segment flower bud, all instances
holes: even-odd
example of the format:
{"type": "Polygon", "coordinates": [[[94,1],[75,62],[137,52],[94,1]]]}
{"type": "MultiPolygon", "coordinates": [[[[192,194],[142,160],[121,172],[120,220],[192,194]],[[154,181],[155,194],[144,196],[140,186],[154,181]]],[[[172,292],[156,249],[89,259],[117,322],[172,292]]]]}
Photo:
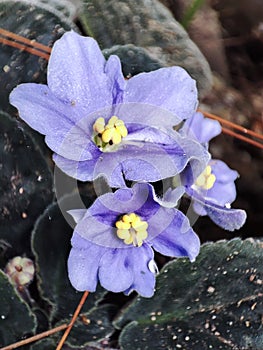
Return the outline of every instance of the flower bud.
{"type": "Polygon", "coordinates": [[[18,256],[10,260],[6,266],[5,271],[14,285],[18,287],[25,286],[32,282],[32,281],[34,277],[35,270],[34,265],[32,260],[28,258],[25,258],[18,256]]]}

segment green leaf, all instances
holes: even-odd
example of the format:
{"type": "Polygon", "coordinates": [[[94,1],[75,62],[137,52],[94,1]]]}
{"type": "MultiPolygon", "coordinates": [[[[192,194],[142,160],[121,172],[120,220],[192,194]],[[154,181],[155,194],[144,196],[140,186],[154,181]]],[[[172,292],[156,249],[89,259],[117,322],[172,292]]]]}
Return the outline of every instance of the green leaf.
{"type": "MultiPolygon", "coordinates": [[[[93,308],[88,312],[82,313],[75,323],[73,327],[67,340],[67,345],[74,347],[83,347],[91,344],[96,341],[97,342],[108,338],[111,336],[115,329],[112,323],[113,316],[116,314],[117,309],[115,305],[105,304],[93,308]]],[[[69,319],[63,320],[59,323],[69,323],[69,319]]]]}
{"type": "Polygon", "coordinates": [[[163,269],[157,279],[157,286],[155,296],[150,299],[143,299],[139,297],[120,315],[114,324],[119,328],[124,327],[120,337],[120,342],[122,349],[177,349],[181,348],[186,350],[217,349],[262,350],[263,339],[262,318],[262,296],[263,272],[262,261],[263,255],[262,244],[249,240],[235,239],[229,242],[223,241],[204,245],[195,263],[191,264],[188,260],[180,259],[167,264],[163,269]]]}
{"type": "MultiPolygon", "coordinates": [[[[96,306],[90,309],[90,311],[86,312],[81,311],[80,315],[75,322],[73,327],[66,341],[66,343],[63,349],[74,349],[78,348],[95,350],[96,349],[101,349],[99,341],[108,341],[110,336],[112,335],[115,330],[114,326],[112,324],[112,320],[118,308],[115,305],[105,304],[104,305],[96,306]]],[[[36,343],[29,348],[32,350],[56,349],[55,348],[61,338],[63,333],[59,332],[49,336],[48,339],[46,339],[36,343]]],[[[58,326],[62,324],[70,324],[71,318],[61,320],[53,326],[58,326]]]]}
{"type": "Polygon", "coordinates": [[[27,304],[23,301],[14,288],[14,286],[10,283],[8,278],[1,269],[0,272],[0,337],[0,347],[3,347],[20,340],[27,334],[34,333],[36,328],[36,321],[34,316],[27,304]]]}
{"type": "MultiPolygon", "coordinates": [[[[53,323],[64,318],[70,318],[81,299],[82,293],[76,291],[71,285],[68,278],[67,269],[67,260],[71,246],[70,241],[73,231],[73,221],[70,216],[66,211],[72,209],[76,209],[75,205],[76,201],[73,195],[64,199],[59,204],[54,204],[49,206],[37,222],[33,233],[32,242],[32,248],[35,255],[37,268],[39,272],[38,277],[38,285],[41,296],[52,305],[51,320],[53,323]],[[61,213],[60,208],[63,208],[64,215],[61,213]]],[[[90,293],[87,300],[84,305],[83,312],[91,309],[94,305],[107,291],[99,287],[96,293],[90,293]]],[[[87,201],[91,201],[90,197],[87,201]]]]}
{"type": "Polygon", "coordinates": [[[55,349],[57,344],[57,343],[52,337],[48,337],[48,338],[41,340],[35,343],[30,346],[30,350],[48,350],[55,349]]]}
{"type": "Polygon", "coordinates": [[[142,72],[148,72],[156,70],[164,66],[157,59],[152,58],[149,52],[143,48],[130,44],[127,45],[116,45],[108,49],[103,50],[103,53],[106,59],[108,59],[110,55],[117,55],[120,59],[122,66],[122,72],[125,77],[129,77],[138,74],[142,72]]]}
{"type": "Polygon", "coordinates": [[[1,229],[0,238],[12,246],[13,254],[19,255],[30,252],[30,232],[36,219],[53,199],[53,179],[47,163],[38,147],[28,133],[22,129],[20,124],[15,120],[11,119],[7,114],[0,112],[0,176],[1,180],[0,197],[0,209],[1,207],[0,222],[1,229]]]}
{"type": "MultiPolygon", "coordinates": [[[[40,3],[40,1],[25,2],[21,1],[1,1],[0,6],[0,27],[11,32],[15,33],[48,46],[52,45],[63,33],[75,27],[73,23],[64,16],[61,12],[54,10],[49,6],[40,3]]],[[[9,98],[9,94],[15,86],[23,82],[33,82],[42,83],[46,82],[46,72],[47,60],[33,54],[5,44],[0,44],[0,79],[1,83],[0,96],[0,109],[10,112],[9,98]]]]}
{"type": "Polygon", "coordinates": [[[81,2],[77,0],[30,0],[31,7],[33,5],[34,5],[51,13],[55,15],[61,20],[68,23],[68,24],[72,26],[73,24],[73,20],[76,19],[78,11],[79,11],[81,6],[81,2]]]}
{"type": "MultiPolygon", "coordinates": [[[[187,33],[179,23],[174,18],[170,11],[162,4],[156,0],[146,1],[148,0],[107,0],[84,0],[82,10],[80,14],[80,21],[87,34],[95,38],[103,49],[108,49],[116,45],[123,45],[132,44],[144,50],[150,60],[156,62],[163,67],[170,66],[180,66],[186,69],[188,72],[197,82],[200,94],[207,92],[210,88],[212,84],[212,75],[208,63],[196,45],[192,42],[187,33]]],[[[122,55],[124,65],[126,57],[122,55]]],[[[129,49],[127,46],[127,55],[129,55],[129,49]]]]}

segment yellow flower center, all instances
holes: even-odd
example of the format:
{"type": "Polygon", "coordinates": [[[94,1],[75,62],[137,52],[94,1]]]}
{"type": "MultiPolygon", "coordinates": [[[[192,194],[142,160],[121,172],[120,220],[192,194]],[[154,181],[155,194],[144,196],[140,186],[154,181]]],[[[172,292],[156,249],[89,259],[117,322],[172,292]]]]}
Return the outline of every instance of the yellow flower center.
{"type": "Polygon", "coordinates": [[[208,190],[212,188],[216,180],[216,176],[215,175],[211,173],[212,169],[211,166],[208,165],[205,169],[198,177],[195,182],[195,185],[205,190],[208,190]]]}
{"type": "Polygon", "coordinates": [[[106,151],[108,147],[108,146],[112,146],[120,144],[122,140],[122,138],[127,136],[128,132],[126,127],[123,121],[121,120],[116,116],[112,116],[109,120],[107,124],[105,124],[105,119],[102,117],[98,118],[95,122],[93,126],[94,133],[95,133],[94,137],[94,141],[97,146],[104,151],[106,151]]]}
{"type": "Polygon", "coordinates": [[[132,244],[137,247],[143,246],[142,245],[144,240],[147,238],[148,234],[147,232],[148,224],[146,221],[142,221],[140,217],[134,213],[129,213],[131,214],[126,214],[122,216],[120,220],[115,223],[115,225],[117,229],[117,237],[125,241],[123,242],[128,245],[132,244]]]}

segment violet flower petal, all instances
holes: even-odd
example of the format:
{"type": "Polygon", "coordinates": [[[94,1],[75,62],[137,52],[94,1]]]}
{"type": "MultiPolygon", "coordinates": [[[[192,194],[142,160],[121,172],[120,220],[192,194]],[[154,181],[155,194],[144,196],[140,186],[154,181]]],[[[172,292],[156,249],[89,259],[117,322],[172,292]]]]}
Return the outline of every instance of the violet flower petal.
{"type": "MultiPolygon", "coordinates": [[[[124,102],[113,106],[113,113],[123,120],[128,129],[128,135],[124,140],[144,140],[150,142],[158,142],[155,137],[158,137],[158,131],[164,134],[160,135],[162,142],[160,140],[159,143],[167,143],[163,141],[166,133],[169,137],[169,129],[170,131],[170,135],[173,131],[173,127],[180,123],[181,123],[181,118],[177,115],[169,110],[165,108],[165,106],[160,106],[157,104],[148,104],[142,100],[135,102],[124,102]],[[151,128],[157,128],[152,135],[150,134],[151,128]],[[153,141],[150,140],[153,135],[153,141]],[[146,136],[145,134],[145,130],[148,135],[146,136]],[[146,131],[146,128],[150,129],[146,131]]],[[[193,108],[192,112],[193,114],[195,110],[193,108]]],[[[133,78],[129,79],[132,80],[133,78]]]]}
{"type": "Polygon", "coordinates": [[[232,181],[235,181],[238,177],[238,172],[234,170],[230,169],[226,163],[220,160],[216,159],[212,159],[209,164],[212,168],[212,172],[215,174],[216,178],[217,179],[222,183],[228,183],[232,181]]]}
{"type": "Polygon", "coordinates": [[[220,181],[216,182],[212,189],[208,190],[205,196],[206,200],[208,200],[220,206],[224,206],[232,203],[236,198],[236,187],[234,182],[230,182],[229,184],[220,183],[220,181]]]}
{"type": "Polygon", "coordinates": [[[152,240],[154,241],[151,242],[154,249],[162,254],[167,256],[178,257],[189,257],[190,261],[194,261],[199,252],[200,248],[200,242],[198,236],[194,232],[190,226],[189,222],[185,215],[178,210],[174,209],[175,214],[173,220],[166,229],[152,240]]]}
{"type": "Polygon", "coordinates": [[[72,31],[63,35],[63,37],[54,44],[48,66],[48,85],[52,91],[59,99],[76,104],[79,103],[86,106],[86,114],[102,109],[104,107],[112,105],[116,99],[116,95],[124,88],[126,84],[121,71],[121,65],[118,58],[113,58],[106,63],[106,61],[97,43],[93,38],[81,36],[72,31]],[[116,85],[112,82],[116,81],[116,85]]]}
{"type": "Polygon", "coordinates": [[[164,207],[169,208],[173,208],[177,206],[179,201],[184,194],[185,193],[185,189],[184,186],[179,186],[174,189],[170,188],[164,193],[163,198],[156,198],[156,201],[161,205],[164,207]]]}
{"type": "Polygon", "coordinates": [[[206,201],[204,208],[206,210],[207,214],[213,222],[214,222],[219,226],[225,229],[226,230],[232,231],[240,229],[244,224],[247,216],[245,211],[241,209],[230,209],[217,206],[213,205],[209,205],[208,201],[207,203],[206,201]]]}
{"type": "Polygon", "coordinates": [[[134,247],[123,250],[103,248],[85,240],[76,233],[74,233],[72,240],[73,247],[69,256],[68,265],[69,279],[76,290],[81,291],[87,290],[91,292],[95,292],[98,281],[106,289],[113,292],[119,292],[123,291],[127,294],[134,290],[144,297],[150,297],[154,294],[155,276],[154,272],[149,269],[149,264],[153,259],[153,251],[147,244],[143,244],[140,248],[134,247]]]}
{"type": "Polygon", "coordinates": [[[72,242],[72,248],[69,255],[68,262],[68,273],[70,281],[76,290],[81,291],[86,291],[95,292],[98,280],[98,271],[100,260],[105,252],[106,252],[106,248],[93,244],[84,239],[80,236],[74,232],[71,242],[72,242]]]}
{"type": "Polygon", "coordinates": [[[193,201],[193,209],[196,214],[202,216],[206,216],[207,214],[206,210],[205,209],[204,204],[196,201],[193,201]]]}
{"type": "Polygon", "coordinates": [[[220,160],[212,159],[209,163],[212,169],[212,173],[215,175],[216,179],[214,184],[212,188],[208,190],[206,190],[193,186],[193,189],[198,192],[198,196],[203,199],[216,204],[223,207],[230,204],[235,200],[236,196],[236,189],[234,181],[238,178],[238,174],[236,171],[229,168],[224,162],[220,160]]]}
{"type": "Polygon", "coordinates": [[[33,84],[19,86],[11,93],[10,100],[19,110],[21,117],[33,127],[46,136],[46,142],[55,153],[54,160],[59,167],[69,175],[83,181],[91,181],[101,175],[105,176],[112,187],[121,187],[126,186],[122,173],[128,181],[154,181],[173,176],[182,171],[190,161],[194,171],[198,172],[208,160],[207,154],[197,142],[182,137],[171,129],[178,122],[194,113],[197,101],[197,93],[194,80],[181,68],[177,67],[164,68],[159,71],[141,74],[132,78],[127,83],[123,78],[119,59],[114,55],[106,62],[95,40],[91,38],[83,37],[71,31],[56,42],[52,50],[48,68],[48,87],[37,87],[33,84]],[[92,140],[93,134],[93,124],[97,118],[103,116],[107,121],[116,110],[119,117],[127,123],[128,133],[127,140],[122,142],[113,152],[101,152],[92,140]]]}
{"type": "Polygon", "coordinates": [[[132,284],[134,279],[134,275],[133,266],[137,262],[138,266],[138,256],[139,252],[137,248],[136,257],[135,263],[131,258],[133,256],[132,252],[136,247],[132,247],[124,250],[114,249],[108,249],[106,253],[104,254],[100,264],[99,273],[99,279],[101,284],[104,288],[113,292],[121,292],[129,288],[132,284]]]}
{"type": "MultiPolygon", "coordinates": [[[[72,239],[72,248],[69,259],[69,269],[70,279],[74,287],[80,290],[86,289],[94,290],[99,279],[102,286],[110,291],[117,292],[124,291],[127,295],[134,290],[144,297],[149,297],[153,295],[155,282],[155,272],[153,258],[154,254],[151,246],[162,253],[172,256],[187,256],[193,261],[199,251],[200,243],[198,238],[189,225],[189,221],[181,212],[173,208],[160,206],[161,200],[157,200],[153,186],[147,183],[137,183],[131,188],[119,189],[113,193],[107,193],[97,198],[88,210],[76,210],[70,211],[77,222],[72,239]],[[149,224],[147,230],[148,236],[140,247],[125,244],[117,235],[115,224],[124,213],[134,213],[149,224]],[[90,283],[87,279],[85,273],[91,276],[90,283]]],[[[175,195],[180,196],[180,192],[175,195]]]]}
{"type": "Polygon", "coordinates": [[[186,190],[188,195],[193,199],[194,203],[194,208],[198,215],[208,215],[212,221],[218,225],[226,230],[232,231],[237,230],[244,225],[246,218],[246,211],[239,209],[232,209],[222,206],[218,205],[214,202],[213,202],[208,199],[201,197],[197,192],[193,190],[188,188],[186,190]]]}
{"type": "Polygon", "coordinates": [[[74,219],[75,223],[77,223],[84,218],[85,215],[87,211],[86,209],[71,209],[73,210],[68,210],[67,213],[69,213],[72,217],[74,219]]]}
{"type": "Polygon", "coordinates": [[[148,236],[145,242],[151,242],[159,235],[169,229],[170,225],[179,232],[185,232],[189,230],[189,224],[187,218],[175,209],[168,206],[164,207],[159,204],[161,201],[156,199],[153,186],[145,183],[137,183],[131,188],[120,189],[112,193],[107,193],[97,198],[90,208],[89,207],[83,217],[83,211],[75,213],[73,210],[73,217],[79,218],[81,214],[82,219],[78,221],[75,230],[78,234],[88,241],[97,245],[110,248],[127,249],[130,247],[117,237],[115,224],[122,214],[134,212],[141,217],[142,221],[147,221],[148,225],[148,236]],[[175,227],[175,219],[177,222],[177,227],[175,227]]]}
{"type": "Polygon", "coordinates": [[[48,146],[55,152],[72,160],[87,160],[92,158],[92,152],[97,148],[90,139],[90,137],[84,129],[76,123],[78,116],[78,110],[57,99],[47,86],[39,84],[28,83],[22,84],[15,88],[10,95],[10,101],[14,106],[18,108],[20,117],[25,121],[34,129],[46,136],[45,140],[48,146]]]}
{"type": "Polygon", "coordinates": [[[99,219],[99,216],[105,217],[102,221],[110,226],[112,222],[106,218],[109,214],[114,213],[117,215],[127,212],[136,212],[140,211],[145,213],[145,207],[154,214],[156,211],[156,207],[160,207],[153,199],[153,195],[154,191],[153,186],[147,183],[136,183],[130,188],[126,187],[118,190],[114,192],[107,193],[97,198],[93,204],[88,210],[89,213],[99,219]]]}
{"type": "Polygon", "coordinates": [[[152,250],[148,244],[143,244],[140,248],[136,248],[132,249],[127,257],[127,262],[129,267],[133,273],[133,282],[131,286],[123,292],[128,296],[132,291],[136,291],[140,295],[144,297],[148,297],[148,298],[152,297],[154,293],[155,281],[155,272],[150,270],[149,266],[153,259],[154,254],[152,250]]]}
{"type": "Polygon", "coordinates": [[[208,118],[205,118],[202,113],[198,112],[196,112],[187,120],[186,121],[182,129],[182,133],[187,135],[196,139],[201,143],[204,144],[208,143],[211,139],[217,136],[221,133],[222,129],[221,125],[220,124],[217,120],[213,120],[208,118]]]}
{"type": "Polygon", "coordinates": [[[189,118],[196,109],[198,104],[197,95],[196,83],[188,74],[185,70],[179,67],[168,67],[166,68],[162,68],[151,72],[139,74],[128,80],[126,89],[124,93],[123,102],[141,102],[152,105],[161,107],[171,112],[176,116],[179,117],[178,121],[189,118]]]}
{"type": "Polygon", "coordinates": [[[140,216],[144,220],[148,221],[149,225],[149,239],[151,239],[163,230],[163,226],[159,223],[163,221],[167,224],[173,219],[173,212],[163,209],[153,198],[153,187],[148,184],[138,183],[131,188],[120,189],[113,193],[107,193],[97,198],[91,207],[86,212],[82,219],[76,225],[75,230],[77,233],[88,241],[100,246],[112,248],[127,249],[130,247],[117,237],[116,232],[115,224],[118,220],[120,216],[126,213],[134,212],[140,216]]]}
{"type": "MultiPolygon", "coordinates": [[[[169,145],[161,145],[162,139],[159,140],[160,144],[148,142],[127,142],[115,152],[108,152],[92,151],[95,159],[91,160],[77,162],[55,155],[53,158],[59,168],[69,175],[83,181],[90,181],[100,176],[105,176],[111,187],[122,187],[126,185],[124,179],[132,181],[138,181],[153,182],[173,176],[181,172],[189,164],[193,176],[199,175],[210,158],[210,154],[196,141],[184,138],[175,132],[172,144],[169,136],[169,145]]],[[[167,138],[166,134],[163,138],[167,138]]]]}

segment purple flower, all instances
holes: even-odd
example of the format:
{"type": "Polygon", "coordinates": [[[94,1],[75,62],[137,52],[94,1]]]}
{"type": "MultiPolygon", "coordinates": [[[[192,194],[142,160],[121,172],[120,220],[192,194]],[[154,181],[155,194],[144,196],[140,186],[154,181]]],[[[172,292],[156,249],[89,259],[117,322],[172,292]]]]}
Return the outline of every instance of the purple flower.
{"type": "MultiPolygon", "coordinates": [[[[197,214],[202,216],[207,215],[219,226],[231,231],[238,229],[243,225],[246,219],[246,214],[244,210],[236,209],[231,209],[231,205],[236,197],[236,189],[234,181],[238,178],[238,173],[230,168],[221,160],[211,159],[201,174],[196,179],[188,167],[181,176],[182,182],[185,186],[186,192],[193,200],[193,209],[197,214]]],[[[188,135],[195,138],[207,148],[210,140],[221,132],[221,125],[216,121],[205,118],[201,113],[195,113],[192,118],[187,120],[183,128],[183,132],[188,135]]]]}
{"type": "MultiPolygon", "coordinates": [[[[123,292],[128,295],[134,290],[144,297],[151,297],[154,292],[156,268],[153,249],[165,255],[173,257],[188,257],[192,262],[199,252],[200,244],[198,237],[191,228],[188,220],[179,210],[169,207],[171,203],[158,199],[154,193],[154,188],[150,184],[137,183],[131,188],[120,189],[113,193],[107,193],[99,197],[89,209],[69,211],[77,223],[72,238],[72,249],[69,256],[68,265],[69,277],[72,284],[77,290],[82,291],[86,290],[95,291],[98,281],[105,288],[113,292],[123,292]]],[[[182,189],[177,189],[169,194],[169,198],[173,197],[175,203],[183,193],[182,189]]]]}
{"type": "Polygon", "coordinates": [[[220,134],[222,130],[220,123],[216,120],[208,119],[210,118],[205,118],[202,113],[198,112],[196,112],[190,118],[186,120],[183,127],[181,131],[183,134],[191,137],[197,140],[201,143],[207,146],[209,141],[220,134]]]}
{"type": "Polygon", "coordinates": [[[20,117],[34,129],[44,135],[46,143],[54,152],[54,161],[66,174],[83,181],[92,181],[103,173],[112,187],[121,187],[125,185],[124,178],[133,181],[156,181],[177,174],[190,164],[194,173],[199,174],[209,158],[208,154],[198,142],[176,132],[172,128],[183,120],[188,119],[195,111],[197,104],[197,92],[195,82],[181,67],[163,68],[153,72],[140,74],[126,81],[122,75],[120,61],[117,56],[112,56],[106,61],[95,40],[88,37],[82,37],[72,31],[65,34],[53,47],[48,67],[48,85],[34,84],[22,84],[13,90],[10,96],[10,102],[18,109],[20,117]]]}

